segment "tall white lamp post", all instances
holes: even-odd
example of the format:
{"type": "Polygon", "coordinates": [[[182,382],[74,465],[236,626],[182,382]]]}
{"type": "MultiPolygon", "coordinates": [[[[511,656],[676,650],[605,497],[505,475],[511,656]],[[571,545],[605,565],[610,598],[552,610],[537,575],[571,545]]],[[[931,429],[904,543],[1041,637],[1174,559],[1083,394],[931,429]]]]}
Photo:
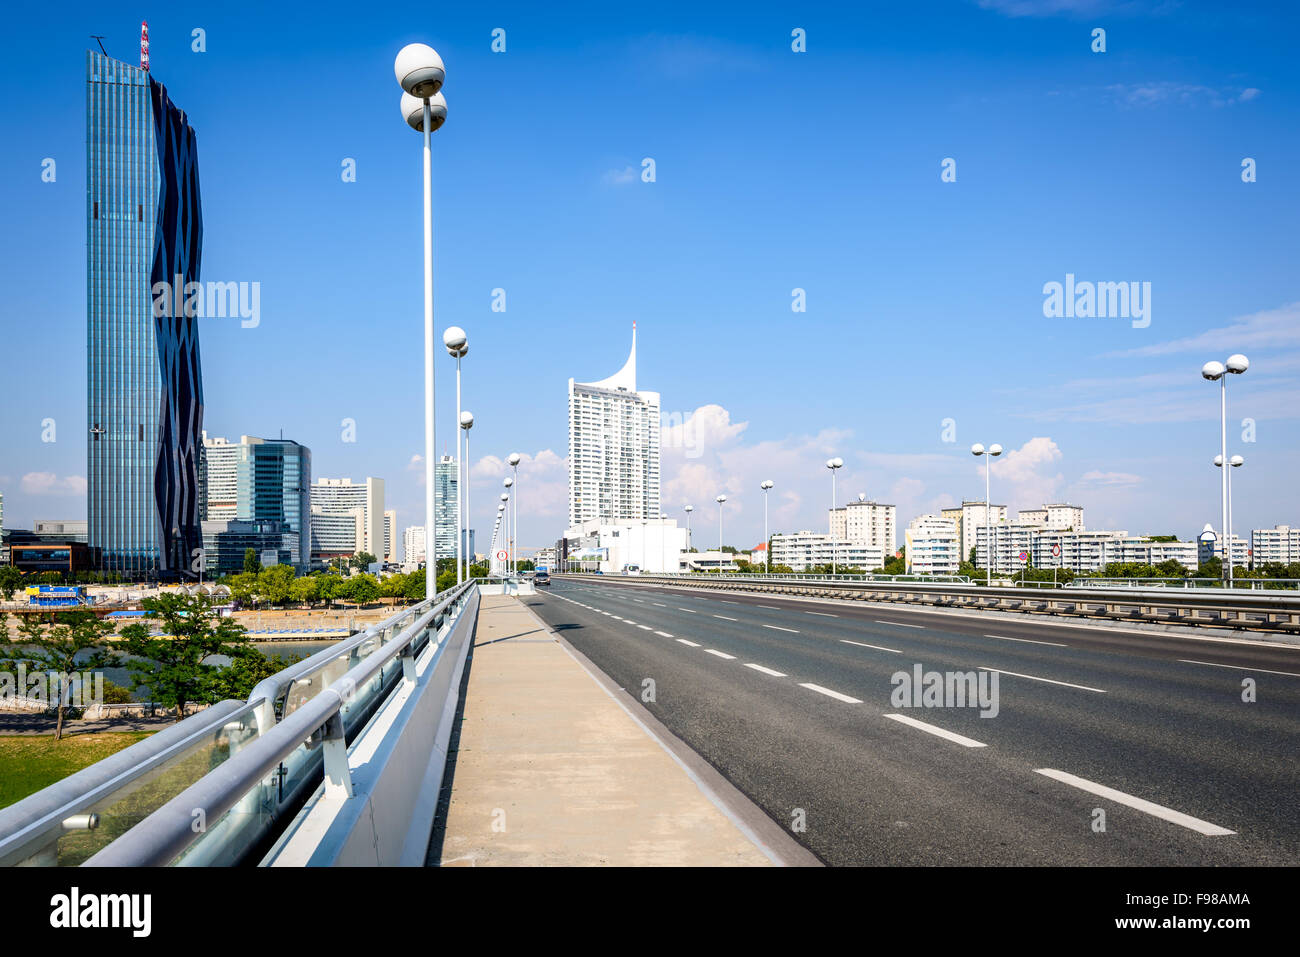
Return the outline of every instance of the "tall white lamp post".
{"type": "MultiPolygon", "coordinates": [[[[513,533],[511,553],[512,559],[512,571],[517,573],[518,569],[517,544],[518,531],[517,524],[518,515],[517,510],[517,488],[511,503],[512,516],[511,527],[513,533]]],[[[518,453],[511,453],[507,460],[513,471],[513,484],[517,486],[518,467],[522,456],[518,453]]]]}
{"type": "Polygon", "coordinates": [[[836,457],[827,460],[826,467],[831,471],[832,479],[832,506],[828,524],[831,540],[833,564],[833,575],[837,573],[837,554],[836,541],[833,532],[833,521],[836,504],[836,472],[843,467],[843,458],[836,457]]]}
{"type": "Polygon", "coordinates": [[[690,521],[690,515],[694,509],[692,505],[688,504],[684,506],[684,510],[686,518],[686,548],[689,550],[692,546],[691,542],[690,521]]]}
{"type": "Polygon", "coordinates": [[[724,494],[719,494],[715,500],[718,504],[719,508],[719,575],[721,576],[722,572],[723,554],[722,546],[723,540],[723,505],[728,498],[724,494]]]}
{"type": "Polygon", "coordinates": [[[764,543],[765,573],[770,571],[770,548],[771,542],[768,523],[768,491],[775,486],[771,480],[766,480],[761,483],[760,487],[764,493],[763,497],[764,503],[764,528],[765,532],[764,543]]]}
{"type": "Polygon", "coordinates": [[[985,500],[986,512],[986,544],[987,554],[986,585],[991,585],[991,570],[995,551],[991,531],[990,476],[991,459],[1000,455],[1004,448],[999,444],[993,444],[986,449],[982,444],[977,443],[971,447],[972,454],[976,456],[986,456],[985,462],[986,480],[986,496],[985,500]]]}
{"type": "Polygon", "coordinates": [[[463,492],[465,505],[463,534],[465,542],[465,552],[466,578],[468,578],[468,572],[473,564],[473,553],[470,547],[469,533],[472,526],[470,515],[470,482],[469,433],[473,426],[475,416],[468,410],[460,412],[459,419],[460,428],[464,434],[464,453],[465,459],[463,492]]]}
{"type": "MultiPolygon", "coordinates": [[[[457,512],[456,516],[457,530],[456,564],[457,584],[463,583],[464,551],[464,531],[465,527],[463,501],[464,475],[460,428],[456,429],[456,455],[457,471],[456,476],[457,512]]],[[[456,421],[459,426],[461,411],[461,359],[468,353],[467,338],[463,329],[457,326],[450,326],[445,331],[443,337],[444,345],[448,352],[456,361],[456,421]]]]}
{"type": "MultiPolygon", "coordinates": [[[[1204,364],[1201,371],[1203,378],[1210,381],[1219,381],[1221,385],[1221,460],[1228,460],[1226,445],[1226,382],[1229,374],[1243,375],[1249,367],[1249,361],[1245,355],[1235,354],[1227,359],[1226,363],[1211,361],[1204,364]]],[[[1228,587],[1232,585],[1233,571],[1231,555],[1231,541],[1227,531],[1229,520],[1229,485],[1228,470],[1224,469],[1221,476],[1221,492],[1222,526],[1224,543],[1222,547],[1222,576],[1228,587]]]]}
{"type": "MultiPolygon", "coordinates": [[[[1228,469],[1227,480],[1227,516],[1225,542],[1223,552],[1228,562],[1233,564],[1232,551],[1232,530],[1233,526],[1232,509],[1232,488],[1231,471],[1228,469]]],[[[1238,468],[1244,465],[1244,458],[1240,455],[1233,455],[1229,460],[1230,468],[1238,468]]],[[[1223,462],[1222,455],[1216,455],[1214,461],[1216,467],[1222,468],[1223,462]]]]}
{"type": "Polygon", "coordinates": [[[505,546],[507,553],[507,571],[514,574],[513,557],[514,531],[511,518],[511,490],[514,484],[513,478],[508,477],[503,480],[503,487],[507,490],[501,494],[501,501],[506,506],[505,515],[505,546]]]}
{"type": "MultiPolygon", "coordinates": [[[[431,199],[431,133],[442,126],[446,118],[446,102],[440,91],[445,78],[444,64],[438,54],[426,44],[414,43],[401,48],[395,60],[395,76],[404,91],[400,106],[403,117],[412,128],[423,134],[424,310],[425,406],[425,443],[426,529],[436,541],[434,462],[435,436],[433,288],[432,214],[431,199]]],[[[426,573],[426,598],[431,599],[436,595],[436,549],[433,563],[426,561],[426,568],[433,566],[433,574],[426,573]]]]}

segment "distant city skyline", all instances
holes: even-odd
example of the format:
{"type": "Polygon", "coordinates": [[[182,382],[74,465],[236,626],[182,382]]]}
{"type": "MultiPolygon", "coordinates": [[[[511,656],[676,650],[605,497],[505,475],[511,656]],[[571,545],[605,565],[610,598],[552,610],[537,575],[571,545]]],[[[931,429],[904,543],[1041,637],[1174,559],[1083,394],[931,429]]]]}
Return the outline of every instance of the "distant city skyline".
{"type": "MultiPolygon", "coordinates": [[[[1300,150],[1290,13],[1261,5],[1247,18],[1163,3],[947,3],[932,11],[818,6],[735,15],[671,3],[656,8],[653,29],[632,13],[560,20],[522,4],[498,7],[490,24],[474,11],[450,9],[414,33],[406,14],[323,4],[310,37],[293,17],[265,12],[252,32],[242,10],[149,11],[152,68],[198,128],[203,161],[204,281],[261,284],[261,320],[199,319],[208,433],[287,435],[311,448],[318,474],[386,476],[389,504],[405,521],[423,516],[420,403],[418,150],[395,108],[391,51],[411,39],[434,41],[458,82],[434,155],[436,327],[464,326],[474,347],[464,361],[464,405],[475,413],[471,524],[487,529],[508,453],[519,450],[520,550],[551,544],[569,520],[565,382],[621,353],[632,320],[643,334],[637,361],[662,398],[661,510],[680,521],[687,502],[701,528],[716,521],[715,494],[727,493],[727,541],[746,548],[762,539],[762,480],[772,478],[771,530],[821,529],[830,498],[824,459],[841,455],[841,502],[860,493],[897,505],[899,524],[983,496],[983,469],[966,451],[976,441],[1009,449],[992,470],[992,499],[1015,510],[1068,499],[1086,504],[1092,526],[1191,538],[1218,518],[1218,391],[1197,374],[1202,362],[1244,351],[1252,369],[1228,385],[1229,449],[1247,462],[1234,476],[1234,530],[1300,524],[1290,478],[1300,470],[1300,294],[1293,265],[1298,200],[1286,165],[1300,150]],[[1139,283],[1147,327],[1123,318],[1046,317],[1044,286],[1071,276],[1084,283],[1139,283]],[[279,54],[291,46],[318,65],[329,122],[286,123],[301,94],[300,63],[279,54]],[[559,105],[542,115],[517,95],[544,64],[559,105]],[[1088,48],[1096,25],[1111,31],[1104,55],[1088,48]],[[490,29],[508,30],[508,53],[491,52],[490,29]],[[807,28],[807,53],[790,50],[792,27],[807,28]],[[195,25],[206,30],[206,51],[191,49],[195,25]]],[[[0,189],[11,226],[0,271],[8,299],[4,332],[13,400],[0,407],[0,483],[7,527],[87,515],[86,316],[84,58],[97,32],[112,55],[133,64],[142,10],[73,2],[54,24],[27,7],[10,14],[14,35],[41,36],[0,63],[13,94],[0,108],[16,146],[0,158],[0,189]]],[[[439,453],[453,451],[454,363],[438,355],[439,453]]]]}

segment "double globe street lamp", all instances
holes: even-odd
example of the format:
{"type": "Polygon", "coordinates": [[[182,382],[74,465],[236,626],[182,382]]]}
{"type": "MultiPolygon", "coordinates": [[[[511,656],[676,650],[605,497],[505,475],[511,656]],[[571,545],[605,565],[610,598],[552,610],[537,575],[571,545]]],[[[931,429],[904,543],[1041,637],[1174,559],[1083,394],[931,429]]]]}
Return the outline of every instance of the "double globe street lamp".
{"type": "Polygon", "coordinates": [[[986,530],[986,584],[991,586],[991,570],[993,562],[994,550],[991,529],[990,478],[991,459],[1003,453],[1003,447],[999,444],[990,445],[987,449],[981,443],[977,443],[971,447],[972,454],[978,457],[985,456],[986,490],[985,504],[986,518],[985,524],[986,530]]]}
{"type": "Polygon", "coordinates": [[[770,557],[771,543],[768,525],[768,491],[774,487],[774,482],[770,480],[766,480],[761,483],[760,487],[763,492],[764,510],[764,547],[765,573],[770,571],[770,557]]]}
{"type": "Polygon", "coordinates": [[[464,451],[465,461],[464,476],[465,480],[463,488],[464,500],[464,527],[466,578],[473,564],[474,556],[470,544],[469,534],[472,524],[470,517],[470,473],[469,432],[472,428],[474,423],[474,415],[468,410],[460,412],[459,419],[460,430],[464,432],[464,451]]]}
{"type": "Polygon", "coordinates": [[[719,494],[715,500],[719,507],[719,574],[722,575],[723,553],[722,543],[723,541],[723,505],[727,499],[726,494],[719,494]]]}
{"type": "MultiPolygon", "coordinates": [[[[466,515],[463,508],[462,491],[464,487],[463,457],[461,453],[461,437],[459,427],[456,432],[456,479],[457,535],[456,558],[457,585],[464,580],[463,570],[464,565],[466,515]]],[[[461,360],[468,352],[467,337],[463,329],[457,326],[451,326],[446,329],[443,336],[444,345],[449,355],[456,359],[456,420],[458,427],[461,419],[461,360]]]]}
{"type": "Polygon", "coordinates": [[[844,464],[842,458],[836,457],[827,460],[826,467],[831,471],[832,479],[832,506],[829,517],[828,528],[831,539],[833,574],[837,574],[837,554],[836,541],[833,533],[834,515],[836,507],[836,473],[844,464]]]}
{"type": "Polygon", "coordinates": [[[431,181],[431,133],[442,126],[446,118],[446,102],[440,91],[446,76],[443,61],[433,48],[420,42],[403,46],[397,55],[394,66],[395,77],[403,90],[400,106],[403,117],[410,126],[423,134],[424,316],[425,400],[425,471],[426,539],[435,543],[430,553],[435,557],[431,563],[426,556],[426,599],[436,595],[436,549],[434,457],[435,437],[433,288],[431,181]]]}
{"type": "MultiPolygon", "coordinates": [[[[1249,359],[1241,354],[1233,354],[1223,363],[1211,361],[1204,364],[1201,371],[1203,378],[1210,381],[1219,381],[1221,385],[1221,450],[1219,464],[1228,459],[1226,444],[1226,384],[1228,376],[1244,374],[1249,367],[1249,359]]],[[[1224,469],[1221,476],[1221,512],[1224,543],[1221,550],[1222,562],[1222,576],[1228,587],[1231,587],[1233,578],[1233,565],[1231,553],[1231,540],[1228,532],[1229,520],[1229,470],[1224,469]]]]}

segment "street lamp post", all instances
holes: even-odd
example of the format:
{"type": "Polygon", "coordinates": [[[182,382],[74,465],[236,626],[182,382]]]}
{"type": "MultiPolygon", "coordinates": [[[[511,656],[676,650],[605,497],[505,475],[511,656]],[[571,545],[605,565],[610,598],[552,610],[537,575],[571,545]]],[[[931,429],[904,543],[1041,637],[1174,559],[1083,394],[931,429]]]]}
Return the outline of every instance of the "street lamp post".
{"type": "Polygon", "coordinates": [[[1000,455],[1004,448],[999,444],[993,444],[986,449],[982,444],[976,443],[970,450],[976,456],[985,456],[986,486],[985,508],[986,514],[986,548],[987,552],[986,585],[991,586],[991,573],[994,551],[991,530],[990,475],[991,459],[1000,455]]]}
{"type": "MultiPolygon", "coordinates": [[[[1225,542],[1223,551],[1229,563],[1232,564],[1232,530],[1233,526],[1232,509],[1232,488],[1231,471],[1227,469],[1227,516],[1225,542]]],[[[1240,455],[1233,455],[1229,460],[1230,468],[1238,468],[1244,465],[1244,458],[1240,455]]],[[[1223,462],[1222,455],[1216,455],[1214,461],[1216,467],[1222,468],[1223,462]]]]}
{"type": "Polygon", "coordinates": [[[770,572],[770,538],[768,520],[768,491],[775,486],[771,480],[766,480],[761,483],[760,487],[763,491],[764,509],[764,528],[765,532],[764,543],[765,573],[770,572]]]}
{"type": "Polygon", "coordinates": [[[463,492],[465,505],[463,534],[465,543],[465,556],[466,578],[470,577],[468,573],[473,564],[473,554],[469,546],[470,541],[468,537],[471,526],[470,511],[470,499],[469,432],[473,427],[474,419],[472,412],[466,410],[459,413],[460,428],[464,433],[464,451],[465,459],[463,492]]]}
{"type": "Polygon", "coordinates": [[[668,551],[666,540],[666,522],[668,518],[667,514],[661,512],[660,516],[661,548],[664,570],[665,574],[668,570],[668,559],[667,555],[668,551]]]}
{"type": "Polygon", "coordinates": [[[723,538],[723,511],[722,507],[727,499],[725,494],[719,494],[715,500],[719,506],[719,575],[721,576],[722,572],[723,552],[722,548],[723,538]]]}
{"type": "Polygon", "coordinates": [[[684,510],[686,517],[686,545],[687,549],[691,549],[690,514],[694,510],[692,505],[688,504],[684,506],[684,510]]]}
{"type": "MultiPolygon", "coordinates": [[[[517,539],[518,535],[517,522],[518,515],[517,510],[517,491],[511,503],[512,517],[511,527],[514,536],[511,540],[512,571],[517,572],[518,559],[517,554],[517,539]]],[[[517,487],[518,466],[522,456],[518,453],[511,453],[508,457],[508,463],[512,467],[514,483],[517,487]]]]}
{"type": "MultiPolygon", "coordinates": [[[[403,46],[397,55],[394,66],[396,79],[404,90],[400,105],[403,117],[412,128],[423,133],[424,327],[425,389],[425,486],[426,527],[436,540],[434,497],[435,493],[434,468],[435,436],[433,286],[431,175],[431,133],[442,126],[446,117],[446,102],[440,91],[445,78],[444,63],[434,49],[420,42],[403,46]]],[[[426,574],[426,598],[431,599],[436,595],[436,549],[433,575],[426,574]]]]}
{"type": "MultiPolygon", "coordinates": [[[[1244,374],[1249,367],[1249,360],[1243,354],[1234,354],[1229,357],[1225,363],[1211,361],[1204,364],[1201,371],[1203,378],[1210,381],[1219,381],[1221,386],[1221,456],[1223,461],[1229,461],[1226,446],[1226,383],[1228,374],[1244,374]]],[[[1221,512],[1224,543],[1222,551],[1222,576],[1228,588],[1232,586],[1233,572],[1231,553],[1231,541],[1227,531],[1229,520],[1229,486],[1228,469],[1223,469],[1221,477],[1221,512]]]]}
{"type": "Polygon", "coordinates": [[[842,458],[836,457],[827,460],[826,467],[831,471],[832,479],[832,508],[829,516],[828,525],[832,545],[833,575],[837,574],[837,551],[835,539],[833,532],[833,518],[836,505],[836,471],[844,466],[842,458]]]}
{"type": "Polygon", "coordinates": [[[503,487],[507,490],[501,494],[501,501],[506,505],[505,518],[505,545],[507,553],[507,570],[514,575],[513,553],[514,537],[516,533],[513,527],[511,503],[512,495],[510,491],[514,484],[513,477],[506,477],[503,482],[503,487]]]}
{"type": "MultiPolygon", "coordinates": [[[[457,585],[463,582],[465,522],[462,496],[464,484],[463,457],[461,453],[461,435],[458,427],[456,435],[457,489],[457,536],[456,559],[457,585]]],[[[444,345],[448,352],[456,361],[456,421],[459,427],[461,415],[461,359],[468,353],[467,338],[463,329],[457,326],[450,326],[445,331],[443,337],[444,345]]]]}

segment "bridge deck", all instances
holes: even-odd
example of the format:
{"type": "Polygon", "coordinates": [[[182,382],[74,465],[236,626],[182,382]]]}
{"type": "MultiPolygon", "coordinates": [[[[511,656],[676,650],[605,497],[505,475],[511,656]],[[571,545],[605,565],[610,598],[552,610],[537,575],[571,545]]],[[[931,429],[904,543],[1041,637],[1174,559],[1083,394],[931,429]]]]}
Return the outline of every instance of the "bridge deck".
{"type": "Polygon", "coordinates": [[[516,597],[484,596],[478,621],[440,861],[443,866],[523,865],[765,865],[771,862],[754,841],[702,791],[693,778],[516,597]]]}

